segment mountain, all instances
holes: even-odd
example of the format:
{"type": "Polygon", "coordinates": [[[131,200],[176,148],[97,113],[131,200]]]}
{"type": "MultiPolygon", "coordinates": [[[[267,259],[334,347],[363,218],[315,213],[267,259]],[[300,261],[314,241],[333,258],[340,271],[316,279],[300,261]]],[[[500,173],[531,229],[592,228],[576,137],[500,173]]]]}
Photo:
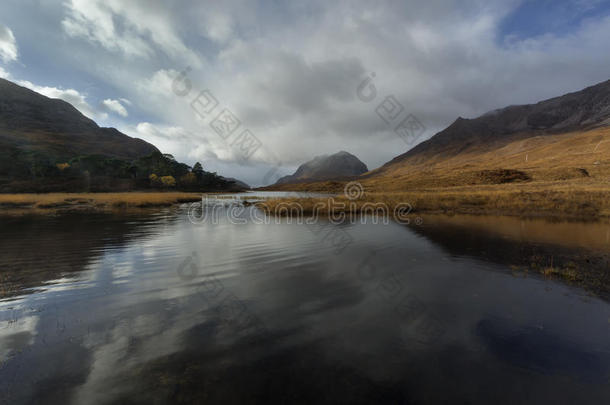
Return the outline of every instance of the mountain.
{"type": "Polygon", "coordinates": [[[251,186],[246,183],[235,178],[229,177],[221,177],[228,182],[232,183],[238,190],[250,190],[251,186]]]}
{"type": "Polygon", "coordinates": [[[156,147],[140,139],[130,137],[113,128],[101,128],[92,120],[86,117],[70,104],[62,100],[49,98],[4,79],[0,79],[0,147],[40,153],[59,159],[66,159],[80,155],[101,155],[124,159],[134,159],[159,151],[156,147]]]}
{"type": "Polygon", "coordinates": [[[175,160],[173,156],[161,153],[156,147],[140,139],[130,137],[113,128],[102,128],[65,101],[49,98],[0,78],[0,193],[35,192],[46,192],[127,191],[149,189],[196,191],[212,191],[241,190],[243,185],[238,182],[229,181],[214,173],[206,172],[199,162],[192,167],[175,160]]]}
{"type": "MultiPolygon", "coordinates": [[[[521,190],[525,187],[547,189],[551,187],[591,187],[602,189],[607,186],[610,175],[610,80],[582,90],[530,105],[511,106],[490,112],[474,119],[459,118],[449,127],[378,168],[359,176],[358,181],[370,192],[428,191],[433,190],[441,191],[453,187],[456,192],[482,187],[501,185],[521,190]]],[[[307,180],[294,184],[276,184],[268,189],[339,192],[344,186],[340,181],[307,180]]]]}
{"type": "Polygon", "coordinates": [[[459,118],[447,128],[426,141],[388,162],[386,166],[406,161],[416,164],[439,160],[466,153],[487,151],[517,140],[538,136],[550,136],[562,133],[588,130],[597,127],[610,125],[610,80],[579,91],[529,105],[510,106],[502,109],[489,112],[475,119],[459,118]]]}
{"type": "Polygon", "coordinates": [[[610,173],[610,80],[579,91],[529,105],[512,106],[490,112],[474,119],[459,118],[451,125],[431,138],[362,177],[362,183],[370,189],[383,190],[398,190],[514,183],[545,183],[561,181],[588,182],[603,182],[610,173]]]}
{"type": "Polygon", "coordinates": [[[284,176],[278,180],[276,184],[282,184],[295,183],[307,181],[313,181],[335,179],[354,176],[358,176],[368,171],[368,167],[355,156],[345,151],[342,151],[329,156],[325,155],[316,157],[300,166],[293,175],[284,176]]]}

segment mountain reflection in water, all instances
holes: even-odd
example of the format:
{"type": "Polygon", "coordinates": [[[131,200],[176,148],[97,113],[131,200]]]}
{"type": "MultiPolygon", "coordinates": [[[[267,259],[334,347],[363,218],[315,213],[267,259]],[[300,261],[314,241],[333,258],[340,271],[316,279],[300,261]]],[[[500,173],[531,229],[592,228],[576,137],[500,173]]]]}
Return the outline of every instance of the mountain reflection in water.
{"type": "Polygon", "coordinates": [[[191,225],[183,207],[142,214],[3,218],[0,239],[1,292],[0,311],[0,401],[13,404],[26,403],[377,403],[608,403],[610,399],[610,306],[607,299],[607,225],[532,221],[483,217],[424,217],[423,225],[342,224],[353,242],[339,253],[317,228],[336,226],[322,223],[313,228],[284,220],[263,224],[233,224],[225,219],[216,224],[191,225]],[[573,264],[586,280],[574,281],[543,276],[533,264],[559,266],[573,264]]]}

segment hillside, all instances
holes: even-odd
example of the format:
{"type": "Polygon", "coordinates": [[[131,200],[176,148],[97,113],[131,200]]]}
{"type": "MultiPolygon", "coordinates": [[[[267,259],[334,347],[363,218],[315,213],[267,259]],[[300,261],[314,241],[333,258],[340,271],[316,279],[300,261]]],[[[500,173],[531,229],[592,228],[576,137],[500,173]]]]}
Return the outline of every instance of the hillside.
{"type": "MultiPolygon", "coordinates": [[[[605,82],[581,91],[531,105],[508,107],[471,120],[459,119],[445,130],[382,166],[353,179],[361,183],[366,193],[358,203],[383,202],[393,206],[399,202],[411,204],[416,212],[493,214],[527,216],[550,216],[595,219],[610,217],[610,82],[605,82]]],[[[305,183],[276,185],[269,189],[277,190],[334,192],[341,194],[347,181],[318,181],[305,183]]]]}
{"type": "MultiPolygon", "coordinates": [[[[379,168],[361,175],[358,180],[371,191],[401,191],[442,187],[463,187],[514,183],[520,185],[547,182],[607,183],[610,175],[610,80],[580,91],[530,105],[514,106],[490,112],[474,119],[458,118],[452,125],[379,168]]],[[[311,184],[299,184],[295,189],[304,190],[340,190],[342,182],[308,182],[311,184]]],[[[287,190],[289,186],[281,185],[281,189],[287,190]]]]}
{"type": "MultiPolygon", "coordinates": [[[[384,192],[389,191],[393,192],[419,190],[471,189],[497,187],[525,190],[529,188],[539,189],[557,185],[578,187],[589,185],[598,185],[610,188],[610,127],[601,127],[585,131],[578,131],[552,135],[540,135],[511,141],[497,147],[482,151],[472,150],[446,157],[438,156],[422,161],[407,159],[389,164],[360,176],[358,180],[369,191],[384,192]]],[[[333,191],[342,191],[343,182],[333,181],[323,181],[280,186],[273,188],[282,190],[333,191]]]]}
{"type": "Polygon", "coordinates": [[[284,184],[297,183],[307,181],[314,181],[336,179],[354,176],[358,176],[368,171],[368,167],[355,156],[345,151],[341,151],[330,156],[326,155],[318,156],[311,160],[301,165],[294,174],[280,178],[276,184],[284,184]]]}
{"type": "Polygon", "coordinates": [[[442,160],[458,155],[487,152],[519,139],[548,136],[564,133],[582,131],[602,126],[610,125],[610,80],[579,91],[529,105],[512,106],[489,112],[475,119],[458,118],[454,123],[428,140],[418,145],[387,163],[384,167],[407,161],[416,164],[425,164],[442,160]]]}
{"type": "Polygon", "coordinates": [[[503,184],[513,183],[522,187],[525,183],[532,184],[548,182],[579,183],[607,183],[610,178],[610,127],[603,127],[585,131],[578,131],[552,135],[540,135],[527,138],[514,140],[484,151],[471,150],[441,158],[440,155],[422,162],[415,159],[407,159],[389,164],[363,177],[362,183],[377,190],[401,190],[407,188],[459,187],[464,186],[503,184]]]}
{"type": "Polygon", "coordinates": [[[113,128],[102,128],[65,101],[49,98],[6,80],[0,79],[0,192],[6,193],[25,192],[48,192],[67,191],[71,192],[128,191],[146,189],[182,190],[193,191],[242,189],[236,182],[203,170],[201,165],[197,164],[192,168],[175,160],[171,155],[162,154],[156,147],[140,139],[130,137],[113,128]]]}
{"type": "Polygon", "coordinates": [[[379,190],[400,190],[406,188],[452,187],[488,184],[525,183],[568,181],[587,182],[603,182],[610,173],[610,80],[580,91],[530,105],[514,106],[490,112],[478,118],[469,120],[460,118],[446,129],[363,177],[363,182],[379,190]]]}
{"type": "Polygon", "coordinates": [[[156,147],[140,139],[130,137],[113,128],[101,128],[92,120],[86,117],[70,104],[62,100],[49,98],[6,80],[0,78],[0,144],[4,150],[8,148],[41,153],[51,157],[70,158],[79,155],[101,155],[118,158],[132,159],[148,155],[158,150],[156,147]]]}
{"type": "MultiPolygon", "coordinates": [[[[325,181],[284,185],[272,188],[276,190],[338,193],[337,202],[344,203],[351,213],[357,213],[367,203],[384,203],[392,209],[398,205],[408,203],[417,215],[428,213],[506,215],[525,217],[550,217],[560,219],[597,220],[610,218],[610,126],[584,131],[578,131],[561,134],[540,136],[509,142],[503,146],[482,153],[474,152],[465,153],[423,164],[407,161],[390,165],[364,175],[357,179],[365,191],[357,201],[347,200],[343,196],[346,181],[325,181]]],[[[268,203],[265,209],[272,211],[274,204],[299,202],[306,210],[314,204],[306,198],[298,199],[284,199],[268,203]]]]}

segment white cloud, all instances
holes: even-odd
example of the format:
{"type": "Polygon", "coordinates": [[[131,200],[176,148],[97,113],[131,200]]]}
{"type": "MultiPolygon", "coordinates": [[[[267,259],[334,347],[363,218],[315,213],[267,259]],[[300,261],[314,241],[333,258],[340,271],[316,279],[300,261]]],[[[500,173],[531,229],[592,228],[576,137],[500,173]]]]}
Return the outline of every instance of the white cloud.
{"type": "Polygon", "coordinates": [[[73,89],[63,89],[55,87],[41,86],[35,84],[29,81],[19,80],[15,82],[22,86],[30,89],[47,97],[63,100],[71,104],[82,113],[90,118],[93,118],[97,116],[96,112],[87,101],[85,95],[73,89]]]}
{"type": "Polygon", "coordinates": [[[71,0],[66,6],[69,9],[67,17],[62,21],[62,26],[67,34],[74,37],[83,37],[93,42],[97,42],[105,48],[112,51],[120,51],[129,56],[150,57],[153,53],[152,49],[132,28],[127,27],[121,32],[117,32],[113,18],[113,13],[111,9],[102,2],[92,1],[71,0]]]}
{"type": "Polygon", "coordinates": [[[145,140],[153,144],[165,153],[169,153],[175,156],[184,158],[188,157],[190,161],[200,160],[205,162],[209,159],[219,159],[214,150],[219,150],[218,145],[214,145],[208,141],[208,139],[194,132],[179,126],[170,126],[145,122],[141,122],[134,126],[128,126],[121,129],[125,134],[145,140]]]}
{"type": "Polygon", "coordinates": [[[5,63],[17,60],[18,56],[18,50],[15,38],[13,33],[11,29],[1,24],[0,25],[0,59],[5,63]]]}
{"type": "Polygon", "coordinates": [[[0,68],[0,78],[4,78],[5,79],[10,80],[10,76],[11,77],[9,72],[5,70],[1,67],[0,68]]]}
{"type": "Polygon", "coordinates": [[[256,155],[266,158],[276,157],[286,164],[300,163],[316,155],[345,149],[353,152],[373,168],[414,146],[403,143],[375,113],[375,108],[387,95],[393,95],[404,105],[405,113],[415,114],[428,129],[428,137],[444,128],[459,116],[475,117],[491,109],[511,104],[532,102],[582,88],[608,78],[606,66],[610,61],[602,40],[610,35],[610,19],[585,20],[582,25],[573,27],[570,35],[536,38],[507,48],[496,40],[501,22],[517,3],[493,1],[485,4],[475,1],[464,2],[459,10],[442,2],[410,2],[381,6],[368,2],[353,2],[349,8],[343,2],[315,3],[308,18],[302,18],[299,8],[283,12],[284,21],[258,25],[250,31],[257,34],[228,41],[218,54],[212,73],[206,71],[201,74],[222,103],[230,106],[244,124],[262,140],[265,152],[256,155]],[[363,103],[355,97],[356,87],[369,72],[374,72],[378,97],[371,104],[363,103]]]}
{"type": "Polygon", "coordinates": [[[176,70],[168,69],[162,69],[157,71],[149,78],[139,80],[136,84],[139,91],[145,94],[164,97],[170,97],[173,95],[172,86],[173,80],[180,74],[176,70]]]}
{"type": "Polygon", "coordinates": [[[148,59],[154,56],[158,50],[173,58],[183,60],[196,66],[200,66],[200,60],[197,54],[186,46],[179,36],[171,18],[171,10],[167,4],[161,1],[155,1],[135,0],[126,2],[121,0],[70,0],[66,5],[68,12],[62,23],[65,32],[72,37],[80,37],[99,44],[108,50],[121,52],[127,56],[143,57],[148,59]]]}
{"type": "Polygon", "coordinates": [[[225,43],[233,36],[233,20],[229,14],[221,12],[218,10],[214,11],[208,10],[203,16],[204,20],[204,32],[207,37],[219,43],[225,43]]]}
{"type": "Polygon", "coordinates": [[[69,103],[86,116],[92,119],[99,119],[104,120],[108,118],[109,115],[92,107],[87,100],[86,95],[74,89],[64,89],[56,87],[43,86],[37,85],[29,81],[23,80],[15,80],[15,83],[41,94],[50,98],[60,99],[69,103]]]}
{"type": "MultiPolygon", "coordinates": [[[[136,136],[144,137],[183,160],[216,158],[225,168],[245,164],[231,146],[197,118],[189,105],[198,90],[209,89],[219,101],[219,108],[229,108],[253,134],[263,142],[263,146],[249,161],[280,161],[288,167],[296,165],[316,155],[344,150],[354,153],[372,169],[403,152],[408,148],[376,114],[374,109],[387,95],[393,95],[404,105],[405,113],[414,114],[427,128],[428,137],[450,124],[457,116],[472,117],[505,105],[534,102],[607,80],[610,61],[606,40],[610,35],[610,18],[594,15],[557,33],[527,38],[502,36],[502,22],[522,4],[521,0],[466,0],[458,2],[430,0],[377,3],[361,0],[332,2],[322,1],[269,3],[234,0],[215,2],[144,0],[66,0],[64,7],[38,19],[42,32],[51,32],[60,20],[65,34],[37,39],[33,33],[29,36],[55,50],[50,61],[41,57],[40,62],[76,75],[76,83],[91,82],[102,91],[100,98],[118,102],[134,118],[130,102],[138,106],[138,115],[134,122],[118,122],[136,136]],[[194,68],[189,74],[194,90],[188,97],[177,97],[172,90],[173,79],[188,65],[194,68]],[[356,86],[373,71],[378,97],[368,104],[356,98],[356,86]],[[111,96],[116,89],[131,102],[111,96]],[[136,124],[148,120],[157,124],[136,124]]],[[[98,109],[108,112],[110,107],[85,98],[85,93],[54,89],[87,115],[98,109]]],[[[602,0],[578,0],[585,10],[602,0]]],[[[125,118],[116,107],[109,119],[125,118]]],[[[19,33],[29,21],[12,26],[19,33]]],[[[20,49],[26,46],[20,37],[20,49]]]]}
{"type": "Polygon", "coordinates": [[[102,103],[104,107],[108,110],[117,114],[118,114],[123,117],[127,117],[128,113],[126,109],[121,103],[119,100],[108,99],[104,99],[102,103]]]}
{"type": "MultiPolygon", "coordinates": [[[[186,8],[195,19],[196,33],[214,42],[213,51],[208,53],[205,66],[189,73],[193,86],[193,93],[182,99],[172,92],[172,82],[184,65],[179,61],[169,65],[154,65],[146,75],[138,74],[131,84],[137,91],[129,97],[158,121],[185,128],[206,138],[208,142],[184,148],[169,146],[182,141],[177,138],[164,140],[177,156],[186,160],[214,156],[225,163],[244,164],[239,154],[199,119],[188,105],[198,90],[209,89],[219,101],[219,109],[230,108],[242,122],[242,129],[249,128],[264,145],[249,161],[278,161],[295,166],[316,155],[344,150],[352,151],[373,169],[409,148],[375,113],[375,108],[387,95],[393,95],[427,127],[429,137],[460,116],[473,117],[492,109],[510,104],[532,102],[580,88],[603,80],[610,57],[604,52],[603,38],[610,34],[610,21],[601,19],[586,21],[565,37],[548,36],[507,44],[496,40],[501,21],[518,2],[494,1],[483,3],[477,0],[466,1],[459,10],[440,2],[408,2],[381,7],[362,0],[347,8],[345,3],[312,2],[305,6],[287,5],[269,15],[252,3],[235,0],[218,6],[189,4],[186,8]],[[356,98],[356,87],[371,71],[376,73],[374,83],[379,93],[374,102],[364,103],[356,98]]],[[[165,17],[171,27],[174,19],[190,20],[178,11],[165,17]]],[[[190,44],[198,39],[191,31],[190,44]]]]}

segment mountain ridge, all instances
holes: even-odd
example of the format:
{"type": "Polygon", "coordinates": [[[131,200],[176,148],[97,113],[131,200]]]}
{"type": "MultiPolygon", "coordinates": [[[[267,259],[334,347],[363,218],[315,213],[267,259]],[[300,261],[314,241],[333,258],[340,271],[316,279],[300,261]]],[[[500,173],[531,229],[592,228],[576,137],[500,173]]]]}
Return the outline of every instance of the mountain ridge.
{"type": "Polygon", "coordinates": [[[320,155],[307,162],[300,165],[294,174],[282,177],[274,184],[285,184],[315,180],[327,180],[354,176],[358,176],[368,171],[367,166],[354,155],[345,151],[341,151],[331,155],[320,155]]]}
{"type": "Polygon", "coordinates": [[[470,119],[459,117],[449,126],[432,137],[386,163],[382,168],[404,161],[420,164],[433,157],[450,157],[473,149],[485,142],[492,147],[497,147],[520,138],[549,135],[592,129],[596,127],[610,125],[610,79],[578,91],[541,101],[535,104],[513,105],[490,111],[476,118],[470,119]]]}
{"type": "Polygon", "coordinates": [[[10,81],[0,78],[0,142],[2,146],[47,153],[57,158],[67,158],[79,155],[100,155],[117,158],[130,159],[138,158],[159,151],[155,146],[141,139],[130,137],[113,128],[104,128],[99,126],[91,119],[87,117],[66,101],[47,97],[10,81]]]}
{"type": "MultiPolygon", "coordinates": [[[[501,189],[529,187],[533,189],[551,189],[559,185],[567,187],[590,187],[595,190],[605,189],[610,173],[610,79],[582,90],[527,105],[511,106],[491,111],[477,118],[469,119],[459,117],[449,126],[432,137],[379,167],[349,180],[358,181],[370,192],[404,192],[418,190],[438,190],[453,189],[463,193],[474,192],[489,192],[497,187],[501,189]]],[[[276,185],[270,189],[296,191],[340,192],[345,185],[342,181],[314,180],[291,185],[276,185]]]]}

